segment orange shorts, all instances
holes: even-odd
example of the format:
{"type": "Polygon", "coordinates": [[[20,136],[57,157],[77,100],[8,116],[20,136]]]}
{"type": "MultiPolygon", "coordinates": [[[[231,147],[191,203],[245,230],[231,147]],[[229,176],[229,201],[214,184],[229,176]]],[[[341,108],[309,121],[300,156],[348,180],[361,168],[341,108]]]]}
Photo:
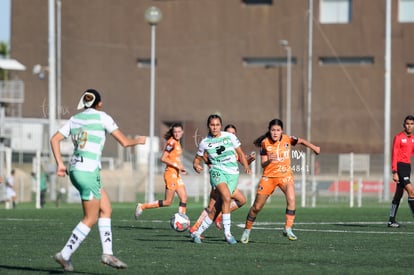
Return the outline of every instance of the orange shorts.
{"type": "Polygon", "coordinates": [[[273,193],[277,187],[281,188],[287,185],[288,184],[293,184],[294,180],[292,176],[282,177],[264,177],[264,175],[261,179],[257,188],[257,194],[264,195],[269,195],[273,194],[273,193]]]}
{"type": "Polygon", "coordinates": [[[164,174],[164,180],[166,189],[175,191],[178,188],[184,185],[184,181],[183,183],[181,176],[178,174],[179,173],[166,171],[164,174]]]}

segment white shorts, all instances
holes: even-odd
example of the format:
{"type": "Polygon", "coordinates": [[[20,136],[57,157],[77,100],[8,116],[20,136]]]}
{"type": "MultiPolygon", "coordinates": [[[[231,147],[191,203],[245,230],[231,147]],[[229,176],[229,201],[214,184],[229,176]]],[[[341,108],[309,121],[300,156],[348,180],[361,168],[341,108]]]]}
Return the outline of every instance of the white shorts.
{"type": "Polygon", "coordinates": [[[6,188],[6,197],[9,199],[15,196],[16,196],[16,191],[15,193],[14,189],[10,188],[6,188]]]}

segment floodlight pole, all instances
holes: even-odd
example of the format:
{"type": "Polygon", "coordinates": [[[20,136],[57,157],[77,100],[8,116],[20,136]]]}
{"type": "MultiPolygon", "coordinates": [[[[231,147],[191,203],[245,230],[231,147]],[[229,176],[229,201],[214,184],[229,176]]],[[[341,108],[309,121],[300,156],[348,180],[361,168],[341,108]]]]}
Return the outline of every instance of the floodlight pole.
{"type": "Polygon", "coordinates": [[[285,128],[285,132],[286,134],[291,135],[291,81],[291,69],[292,51],[288,41],[286,40],[280,40],[280,45],[286,50],[287,56],[287,65],[286,96],[286,115],[285,128]]]}
{"type": "MultiPolygon", "coordinates": [[[[48,3],[48,61],[49,74],[48,89],[48,104],[49,126],[49,134],[47,141],[52,137],[56,130],[56,38],[55,34],[56,30],[55,23],[55,0],[49,0],[48,3]]],[[[56,197],[56,183],[55,178],[56,177],[52,176],[50,182],[50,190],[51,198],[53,201],[56,197]]],[[[50,161],[53,161],[52,155],[50,155],[50,161]]],[[[40,208],[40,205],[36,205],[36,208],[40,208]]]]}
{"type": "Polygon", "coordinates": [[[62,73],[61,50],[61,44],[62,16],[62,0],[57,0],[56,5],[57,3],[57,44],[57,96],[57,116],[58,122],[60,121],[62,113],[62,87],[61,83],[62,73]]]}
{"type": "Polygon", "coordinates": [[[383,186],[384,188],[383,193],[384,197],[384,201],[388,201],[390,194],[389,188],[391,169],[391,164],[390,166],[391,159],[390,155],[391,147],[390,124],[391,102],[391,31],[392,33],[391,24],[391,0],[386,0],[386,8],[385,47],[385,82],[384,115],[384,168],[383,175],[384,179],[383,186]]]}
{"type": "Polygon", "coordinates": [[[149,123],[150,129],[149,159],[149,167],[148,182],[146,194],[146,200],[150,202],[154,200],[154,181],[155,167],[154,144],[154,135],[155,113],[155,54],[156,30],[156,26],[160,21],[162,17],[161,11],[156,7],[149,7],[145,12],[145,18],[151,27],[151,63],[150,86],[150,119],[149,123]]]}

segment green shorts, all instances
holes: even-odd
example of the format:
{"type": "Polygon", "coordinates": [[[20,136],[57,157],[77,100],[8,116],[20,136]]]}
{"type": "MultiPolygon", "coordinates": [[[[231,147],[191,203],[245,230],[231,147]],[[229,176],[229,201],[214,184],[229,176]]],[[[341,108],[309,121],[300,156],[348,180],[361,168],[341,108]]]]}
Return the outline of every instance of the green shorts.
{"type": "Polygon", "coordinates": [[[80,171],[74,170],[70,170],[69,174],[71,181],[75,188],[79,191],[81,199],[88,201],[94,199],[101,199],[101,186],[100,173],[99,168],[93,172],[80,171]]]}
{"type": "Polygon", "coordinates": [[[237,187],[238,184],[239,174],[229,174],[216,170],[212,169],[208,172],[210,172],[210,183],[213,189],[216,189],[216,186],[221,183],[226,183],[228,187],[231,194],[234,192],[237,187]]]}

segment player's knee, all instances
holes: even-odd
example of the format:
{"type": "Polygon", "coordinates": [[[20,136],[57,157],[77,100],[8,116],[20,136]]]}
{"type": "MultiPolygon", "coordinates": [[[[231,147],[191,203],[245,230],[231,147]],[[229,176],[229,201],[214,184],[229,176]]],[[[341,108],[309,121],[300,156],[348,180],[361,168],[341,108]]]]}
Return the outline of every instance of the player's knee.
{"type": "Polygon", "coordinates": [[[221,198],[223,203],[225,203],[230,204],[231,202],[231,197],[229,196],[222,196],[221,198]]]}

